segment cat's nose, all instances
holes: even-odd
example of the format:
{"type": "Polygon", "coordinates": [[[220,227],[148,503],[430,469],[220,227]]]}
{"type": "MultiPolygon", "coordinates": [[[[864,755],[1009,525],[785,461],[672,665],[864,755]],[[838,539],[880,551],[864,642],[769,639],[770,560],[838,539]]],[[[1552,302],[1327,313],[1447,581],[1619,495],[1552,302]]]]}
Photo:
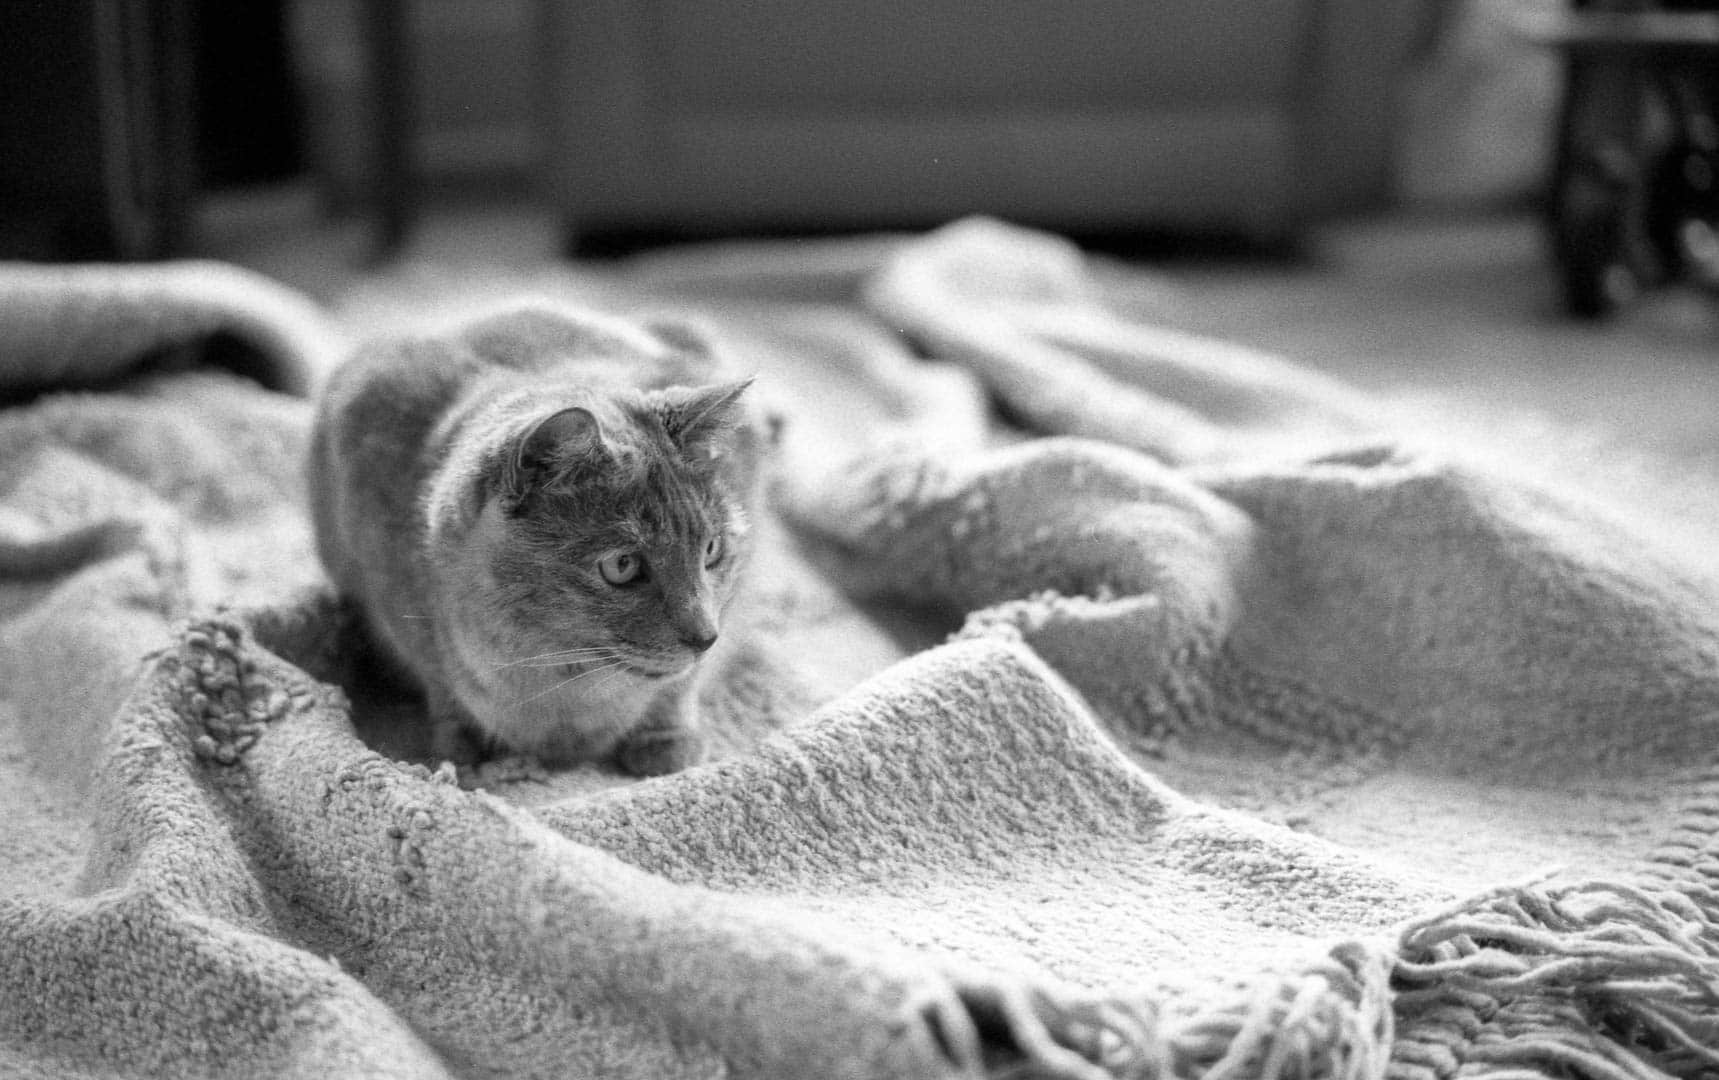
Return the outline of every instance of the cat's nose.
{"type": "Polygon", "coordinates": [[[714,629],[699,628],[695,630],[683,631],[680,636],[681,642],[692,651],[701,654],[707,651],[715,644],[719,635],[714,629]]]}

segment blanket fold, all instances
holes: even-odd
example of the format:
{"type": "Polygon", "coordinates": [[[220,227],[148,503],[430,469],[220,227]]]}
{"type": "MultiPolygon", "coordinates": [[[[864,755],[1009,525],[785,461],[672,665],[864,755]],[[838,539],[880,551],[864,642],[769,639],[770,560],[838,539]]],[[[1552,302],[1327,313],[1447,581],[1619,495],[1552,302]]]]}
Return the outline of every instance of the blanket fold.
{"type": "MultiPolygon", "coordinates": [[[[422,704],[376,677],[316,566],[303,509],[304,389],[351,333],[274,285],[214,266],[0,272],[0,352],[21,402],[0,413],[0,742],[14,800],[0,855],[19,870],[0,893],[0,1071],[29,1076],[607,1076],[1514,1077],[1695,1078],[1719,1069],[1718,778],[1710,761],[1719,709],[1719,592],[1712,563],[1661,546],[1627,514],[1397,436],[1355,392],[1278,359],[1125,321],[1099,304],[1073,247],[992,221],[888,245],[856,307],[705,305],[736,347],[756,349],[790,430],[776,501],[789,532],[768,523],[738,661],[706,693],[719,759],[681,774],[635,783],[600,769],[479,775],[477,791],[415,754],[422,704]],[[235,333],[253,356],[226,371],[159,363],[161,347],[235,333]],[[877,658],[839,681],[810,650],[877,658]],[[984,427],[984,393],[1027,435],[984,427]]],[[[663,306],[623,272],[605,293],[663,306]]]]}
{"type": "Polygon", "coordinates": [[[865,286],[867,306],[938,356],[960,363],[974,374],[1008,413],[1035,430],[1103,439],[1179,464],[1234,459],[1260,450],[1279,457],[1292,447],[1371,432],[1375,412],[1362,397],[1331,379],[1254,350],[1116,318],[1106,313],[1090,285],[1080,249],[1060,238],[1018,229],[990,219],[975,218],[947,226],[888,263],[865,286]]]}
{"type": "Polygon", "coordinates": [[[90,264],[60,265],[0,263],[0,294],[6,301],[3,363],[0,367],[0,401],[70,386],[101,385],[177,349],[188,351],[167,366],[185,367],[214,360],[270,388],[303,395],[338,340],[327,322],[306,298],[263,277],[223,263],[186,261],[146,266],[90,264]],[[236,346],[200,353],[196,347],[213,342],[236,346]]]}

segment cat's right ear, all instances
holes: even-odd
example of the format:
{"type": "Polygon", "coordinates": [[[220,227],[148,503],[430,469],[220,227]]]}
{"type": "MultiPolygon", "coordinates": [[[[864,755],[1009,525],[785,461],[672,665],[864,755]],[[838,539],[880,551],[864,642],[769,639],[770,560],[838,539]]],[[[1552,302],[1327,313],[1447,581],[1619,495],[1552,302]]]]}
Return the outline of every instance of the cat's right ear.
{"type": "Polygon", "coordinates": [[[510,458],[506,486],[507,494],[516,501],[524,499],[603,450],[602,430],[597,418],[590,410],[575,406],[558,411],[538,420],[522,433],[510,458]]]}

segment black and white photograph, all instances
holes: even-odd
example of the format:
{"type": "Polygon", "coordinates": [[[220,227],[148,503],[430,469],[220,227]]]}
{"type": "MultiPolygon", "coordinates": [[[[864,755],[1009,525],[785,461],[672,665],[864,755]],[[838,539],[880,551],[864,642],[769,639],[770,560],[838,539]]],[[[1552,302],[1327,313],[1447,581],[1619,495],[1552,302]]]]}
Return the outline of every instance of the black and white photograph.
{"type": "Polygon", "coordinates": [[[1712,1080],[1719,1075],[1719,1],[1685,0],[5,0],[0,6],[0,1080],[1712,1080]]]}

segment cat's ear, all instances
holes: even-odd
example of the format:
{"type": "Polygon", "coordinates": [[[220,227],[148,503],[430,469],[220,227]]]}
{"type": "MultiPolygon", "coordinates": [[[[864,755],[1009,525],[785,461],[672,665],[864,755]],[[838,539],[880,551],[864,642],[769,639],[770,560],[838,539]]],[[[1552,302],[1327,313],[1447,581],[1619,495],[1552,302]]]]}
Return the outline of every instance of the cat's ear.
{"type": "Polygon", "coordinates": [[[671,440],[683,451],[706,446],[716,437],[738,426],[743,418],[739,398],[753,382],[752,376],[737,381],[690,388],[677,387],[662,391],[657,411],[671,440]]]}
{"type": "Polygon", "coordinates": [[[601,454],[604,450],[603,434],[597,418],[590,410],[576,406],[560,410],[538,420],[522,433],[509,459],[507,491],[516,498],[522,498],[569,471],[578,464],[601,454]]]}

